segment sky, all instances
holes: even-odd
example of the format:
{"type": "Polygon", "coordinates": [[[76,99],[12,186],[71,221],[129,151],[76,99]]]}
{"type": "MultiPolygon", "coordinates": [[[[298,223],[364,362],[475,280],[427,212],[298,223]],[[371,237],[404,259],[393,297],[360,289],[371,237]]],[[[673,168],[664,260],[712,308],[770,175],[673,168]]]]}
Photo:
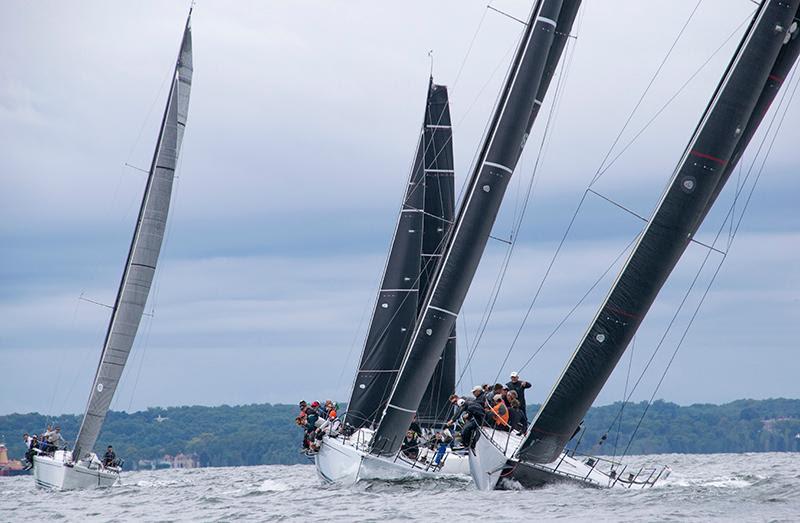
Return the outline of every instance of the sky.
{"type": "MultiPolygon", "coordinates": [[[[466,178],[523,25],[472,0],[413,1],[391,4],[362,1],[235,2],[200,0],[193,15],[194,74],[189,115],[167,235],[148,309],[112,408],[137,411],[151,406],[289,403],[304,399],[347,399],[418,136],[429,74],[450,89],[458,189],[466,178]]],[[[0,21],[0,288],[0,412],[78,413],[83,410],[107,326],[109,309],[89,302],[113,303],[146,177],[137,168],[148,167],[189,3],[152,1],[27,2],[3,0],[0,21]]],[[[534,384],[528,402],[541,401],[550,390],[620,268],[616,260],[644,225],[639,219],[595,196],[587,197],[547,278],[545,271],[589,182],[605,162],[624,150],[592,188],[644,217],[652,212],[755,7],[750,1],[714,0],[692,0],[615,1],[585,0],[569,49],[508,190],[493,235],[506,239],[524,209],[514,251],[488,321],[483,320],[509,245],[491,240],[459,319],[459,389],[503,379],[514,369],[534,384]],[[541,350],[537,349],[574,306],[575,310],[541,350]],[[686,22],[690,20],[658,74],[659,66],[686,22]],[[523,320],[540,284],[541,290],[524,325],[523,320]]],[[[800,106],[785,99],[765,119],[785,114],[787,126],[757,136],[697,237],[709,245],[723,226],[717,248],[729,253],[682,344],[678,343],[722,256],[703,247],[691,245],[596,404],[619,401],[641,375],[632,399],[661,398],[683,404],[730,401],[737,398],[800,397],[795,327],[800,317],[800,221],[797,211],[796,123],[800,106]],[[731,247],[728,214],[740,219],[752,181],[761,174],[731,247]],[[660,388],[655,387],[677,347],[676,355],[660,388]]],[[[526,18],[530,2],[495,0],[491,5],[518,18],[526,18]]]]}

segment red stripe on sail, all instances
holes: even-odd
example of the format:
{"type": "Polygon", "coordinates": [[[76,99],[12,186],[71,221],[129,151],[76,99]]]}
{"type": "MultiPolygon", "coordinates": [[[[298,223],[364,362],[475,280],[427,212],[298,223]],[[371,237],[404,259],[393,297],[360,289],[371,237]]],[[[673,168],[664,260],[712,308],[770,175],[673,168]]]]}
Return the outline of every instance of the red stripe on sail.
{"type": "Polygon", "coordinates": [[[702,153],[693,149],[690,154],[694,156],[712,161],[717,163],[721,165],[726,165],[727,161],[708,154],[702,153]]]}
{"type": "Polygon", "coordinates": [[[619,315],[630,318],[639,318],[639,316],[635,314],[625,311],[614,306],[609,303],[606,306],[607,309],[612,312],[619,315]]]}

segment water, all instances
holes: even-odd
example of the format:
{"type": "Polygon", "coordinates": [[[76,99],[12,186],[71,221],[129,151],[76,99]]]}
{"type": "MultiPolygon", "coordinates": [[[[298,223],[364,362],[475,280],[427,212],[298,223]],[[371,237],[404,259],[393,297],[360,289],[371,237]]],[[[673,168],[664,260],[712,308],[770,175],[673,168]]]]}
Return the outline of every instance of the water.
{"type": "Polygon", "coordinates": [[[408,519],[450,521],[494,520],[499,521],[637,521],[800,521],[800,456],[796,453],[774,453],[766,454],[666,455],[629,459],[631,464],[667,463],[674,469],[669,479],[657,487],[643,491],[599,490],[563,485],[532,491],[477,492],[467,481],[433,481],[394,483],[374,482],[343,488],[321,482],[312,466],[273,466],[136,472],[124,473],[120,485],[105,490],[64,493],[35,490],[31,476],[0,478],[0,521],[37,521],[54,518],[69,521],[215,521],[264,520],[380,521],[408,519]]]}

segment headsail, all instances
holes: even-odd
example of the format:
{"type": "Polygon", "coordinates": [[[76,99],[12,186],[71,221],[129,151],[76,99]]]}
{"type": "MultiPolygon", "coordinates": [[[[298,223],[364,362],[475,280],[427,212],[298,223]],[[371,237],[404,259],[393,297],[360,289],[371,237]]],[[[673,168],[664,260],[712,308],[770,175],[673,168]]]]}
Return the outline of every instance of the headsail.
{"type": "Polygon", "coordinates": [[[579,6],[580,0],[539,0],[535,4],[514,57],[467,188],[439,267],[420,314],[397,380],[373,440],[372,451],[389,456],[397,451],[446,345],[483,252],[503,197],[563,49],[563,43],[570,31],[579,6]]]}
{"type": "Polygon", "coordinates": [[[86,410],[73,451],[73,459],[77,460],[92,451],[109,408],[133,344],[149,293],[163,240],[172,191],[173,180],[187,117],[192,74],[191,10],[185,28],[170,90],[136,226],[108,328],[101,357],[93,383],[86,410]]]}
{"type": "Polygon", "coordinates": [[[731,173],[779,88],[782,81],[797,59],[800,48],[795,32],[799,1],[765,0],[758,9],[680,161],[658,206],[603,304],[557,383],[534,420],[528,435],[518,451],[519,458],[530,462],[547,463],[557,459],[619,360],[666,280],[687,247],[731,173]]]}
{"type": "Polygon", "coordinates": [[[416,154],[383,276],[382,282],[347,411],[347,423],[358,428],[372,425],[377,422],[396,378],[417,314],[419,299],[426,292],[428,276],[438,263],[441,240],[446,233],[452,220],[453,196],[453,165],[449,109],[446,87],[434,84],[431,78],[427,95],[426,108],[416,154]]]}

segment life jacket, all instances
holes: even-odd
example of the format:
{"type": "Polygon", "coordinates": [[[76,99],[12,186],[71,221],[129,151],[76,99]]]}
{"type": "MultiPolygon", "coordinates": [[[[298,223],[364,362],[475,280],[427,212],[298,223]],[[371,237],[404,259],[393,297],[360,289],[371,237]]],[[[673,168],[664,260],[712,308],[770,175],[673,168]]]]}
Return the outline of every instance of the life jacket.
{"type": "Polygon", "coordinates": [[[497,403],[491,409],[496,424],[500,424],[505,426],[509,426],[509,412],[502,400],[497,403]]]}

